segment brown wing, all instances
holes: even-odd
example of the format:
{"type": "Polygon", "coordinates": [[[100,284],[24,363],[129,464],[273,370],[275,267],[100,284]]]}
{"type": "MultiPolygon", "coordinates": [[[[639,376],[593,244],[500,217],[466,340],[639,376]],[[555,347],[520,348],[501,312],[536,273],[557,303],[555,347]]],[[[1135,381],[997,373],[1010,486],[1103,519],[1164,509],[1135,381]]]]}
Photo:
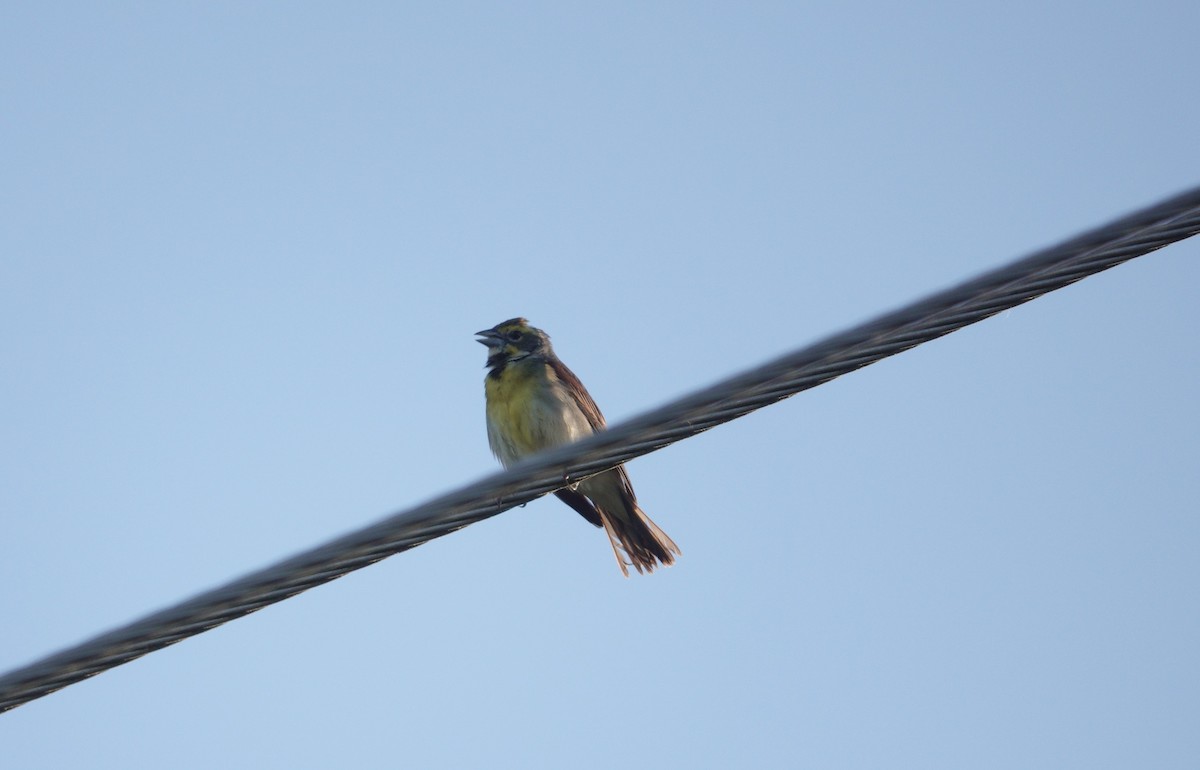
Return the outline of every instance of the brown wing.
{"type": "Polygon", "coordinates": [[[579,408],[595,431],[602,430],[606,424],[605,420],[600,410],[577,376],[560,360],[556,357],[548,358],[548,363],[555,375],[563,382],[579,408]]]}
{"type": "MultiPolygon", "coordinates": [[[[583,413],[595,431],[603,430],[606,425],[605,419],[591,396],[576,375],[555,356],[548,361],[552,369],[562,382],[564,382],[579,408],[583,413]]],[[[623,464],[615,469],[619,486],[618,490],[622,504],[631,517],[637,508],[636,496],[623,464]]],[[[596,522],[575,504],[560,495],[562,499],[595,524],[596,522]]],[[[599,510],[593,505],[592,512],[599,510]]]]}

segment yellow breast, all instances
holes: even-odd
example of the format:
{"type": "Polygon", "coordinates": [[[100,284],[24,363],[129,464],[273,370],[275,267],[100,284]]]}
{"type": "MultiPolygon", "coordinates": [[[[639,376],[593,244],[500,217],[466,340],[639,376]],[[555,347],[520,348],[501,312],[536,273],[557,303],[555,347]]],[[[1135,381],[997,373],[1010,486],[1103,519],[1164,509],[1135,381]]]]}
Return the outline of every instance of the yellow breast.
{"type": "Polygon", "coordinates": [[[533,452],[540,448],[532,431],[533,421],[528,418],[537,400],[536,393],[539,379],[521,367],[508,366],[498,378],[489,376],[485,378],[485,386],[489,432],[498,432],[521,455],[533,452]]]}
{"type": "Polygon", "coordinates": [[[591,428],[562,384],[542,362],[506,366],[499,377],[485,376],[486,411],[489,441],[492,450],[505,466],[537,451],[576,440],[591,433],[591,428]]]}

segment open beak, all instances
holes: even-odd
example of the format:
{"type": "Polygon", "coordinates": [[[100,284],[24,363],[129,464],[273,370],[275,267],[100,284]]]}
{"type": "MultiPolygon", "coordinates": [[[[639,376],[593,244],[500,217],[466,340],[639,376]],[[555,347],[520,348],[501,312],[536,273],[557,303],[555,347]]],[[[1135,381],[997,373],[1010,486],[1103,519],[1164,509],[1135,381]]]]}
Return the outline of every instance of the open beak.
{"type": "Polygon", "coordinates": [[[476,341],[490,348],[495,347],[501,347],[504,343],[504,339],[501,334],[493,329],[476,332],[477,339],[476,341]]]}

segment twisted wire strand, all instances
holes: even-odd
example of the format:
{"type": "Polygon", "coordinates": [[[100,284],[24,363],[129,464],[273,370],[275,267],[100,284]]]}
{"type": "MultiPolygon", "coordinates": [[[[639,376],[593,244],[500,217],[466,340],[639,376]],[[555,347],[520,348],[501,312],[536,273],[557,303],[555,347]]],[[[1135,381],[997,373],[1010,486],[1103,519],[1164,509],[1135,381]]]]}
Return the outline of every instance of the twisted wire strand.
{"type": "Polygon", "coordinates": [[[503,471],[250,574],[0,676],[0,713],[92,676],[499,513],[624,462],[656,450],[863,367],[1200,232],[1200,188],[1196,188],[1081,235],[717,383],[573,444],[537,454],[503,471]]]}

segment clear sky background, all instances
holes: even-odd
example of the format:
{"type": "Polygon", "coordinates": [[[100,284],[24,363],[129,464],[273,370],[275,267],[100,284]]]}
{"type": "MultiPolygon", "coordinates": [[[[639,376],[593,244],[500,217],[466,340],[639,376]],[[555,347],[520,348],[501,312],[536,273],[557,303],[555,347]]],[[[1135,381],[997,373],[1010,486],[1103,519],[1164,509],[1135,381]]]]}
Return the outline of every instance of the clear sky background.
{"type": "MultiPolygon", "coordinates": [[[[483,422],[483,351],[472,332],[519,314],[546,330],[613,422],[1199,183],[1196,2],[1169,3],[951,3],[10,3],[0,26],[0,427],[0,670],[19,665],[494,471],[483,422]]],[[[0,750],[5,768],[653,767],[1194,768],[1200,764],[1200,342],[1200,240],[1169,248],[630,464],[642,505],[683,548],[679,564],[648,577],[621,578],[603,535],[555,499],[540,500],[0,716],[0,750]]]]}

